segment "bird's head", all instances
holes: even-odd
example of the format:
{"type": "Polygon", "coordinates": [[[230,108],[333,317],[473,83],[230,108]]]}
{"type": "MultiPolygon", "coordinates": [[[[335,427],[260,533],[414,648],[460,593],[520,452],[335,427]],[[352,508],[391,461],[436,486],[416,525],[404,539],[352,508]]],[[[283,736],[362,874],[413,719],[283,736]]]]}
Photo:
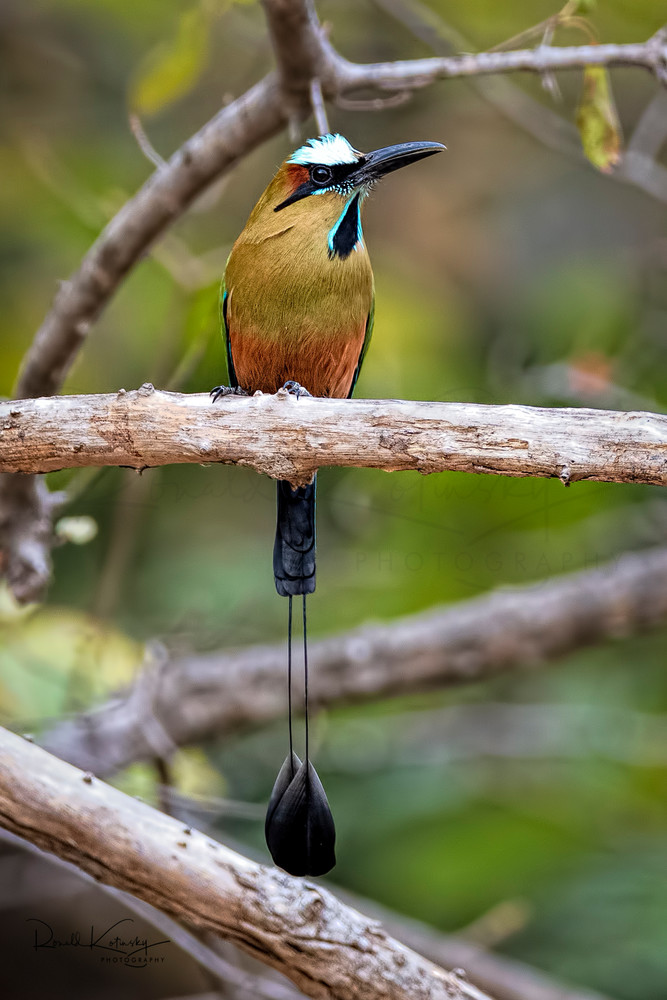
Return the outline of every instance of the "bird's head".
{"type": "Polygon", "coordinates": [[[353,148],[346,138],[338,134],[327,134],[314,139],[310,139],[288,158],[281,169],[287,184],[291,189],[286,198],[273,209],[278,212],[303,199],[316,195],[329,194],[347,199],[357,194],[362,198],[366,196],[373,185],[388,173],[445,149],[442,144],[434,142],[408,142],[381,148],[365,154],[353,148]]]}
{"type": "Polygon", "coordinates": [[[315,227],[322,230],[327,241],[330,258],[346,259],[354,248],[362,244],[360,205],[374,184],[388,173],[440,151],[446,147],[436,142],[409,142],[381,148],[369,153],[358,152],[341,134],[327,134],[309,140],[290,155],[281,166],[256,207],[249,221],[251,228],[256,224],[263,234],[272,232],[277,224],[283,232],[287,227],[315,227]],[[271,214],[274,222],[268,222],[271,214]]]}

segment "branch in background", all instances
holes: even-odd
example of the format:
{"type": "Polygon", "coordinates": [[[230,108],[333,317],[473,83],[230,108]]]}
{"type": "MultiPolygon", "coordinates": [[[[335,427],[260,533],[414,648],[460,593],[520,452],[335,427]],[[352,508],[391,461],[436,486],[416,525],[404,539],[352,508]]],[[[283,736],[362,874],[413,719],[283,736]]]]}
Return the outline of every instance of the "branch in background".
{"type": "MultiPolygon", "coordinates": [[[[545,145],[581,163],[585,160],[579,131],[573,124],[508,80],[500,77],[474,76],[470,81],[483,99],[520,128],[545,145]]],[[[651,100],[639,120],[620,162],[607,177],[636,187],[658,200],[667,203],[667,169],[655,160],[665,138],[667,93],[661,88],[651,100]]],[[[472,44],[436,12],[417,0],[375,0],[375,4],[404,26],[439,56],[447,56],[456,51],[472,51],[472,44]]]]}
{"type": "Polygon", "coordinates": [[[372,901],[343,892],[344,901],[382,922],[390,932],[432,961],[453,969],[463,969],[479,988],[490,992],[499,1000],[608,1000],[600,994],[554,980],[548,975],[521,962],[492,953],[461,937],[444,934],[421,922],[395,913],[372,901]]]}
{"type": "Polygon", "coordinates": [[[667,485],[667,416],[653,413],[422,401],[296,398],[283,389],[274,395],[228,396],[212,405],[209,395],[159,392],[148,383],[138,390],[113,394],[67,396],[0,403],[0,471],[28,473],[87,466],[119,465],[140,469],[174,463],[219,462],[247,466],[273,477],[305,485],[321,466],[360,467],[433,473],[448,470],[516,476],[558,477],[565,485],[582,480],[667,485]]]}
{"type": "Polygon", "coordinates": [[[340,902],[326,889],[254,863],[222,845],[85,774],[8,731],[0,729],[0,825],[49,852],[71,862],[100,881],[126,891],[191,926],[215,932],[289,977],[308,997],[349,1000],[489,1000],[488,996],[466,981],[443,970],[388,936],[381,925],[340,902]]]}
{"type": "MultiPolygon", "coordinates": [[[[312,644],[309,656],[312,678],[310,696],[314,705],[322,707],[406,694],[488,679],[516,667],[535,667],[592,644],[667,624],[667,548],[629,555],[600,568],[561,576],[547,582],[502,590],[441,609],[359,629],[312,644]]],[[[185,745],[277,718],[285,711],[284,645],[177,658],[162,667],[159,685],[147,685],[141,674],[134,687],[90,713],[59,723],[40,740],[54,754],[96,774],[106,777],[134,762],[155,756],[155,742],[147,722],[154,717],[173,745],[185,745]]]]}
{"type": "MultiPolygon", "coordinates": [[[[490,79],[484,76],[471,78],[471,83],[484,100],[515,124],[542,143],[555,150],[583,162],[584,158],[579,134],[574,124],[561,117],[550,108],[534,99],[521,88],[509,80],[501,77],[490,79]]],[[[408,30],[438,56],[449,56],[458,51],[472,52],[474,48],[471,42],[442,18],[438,13],[418,0],[373,0],[379,8],[408,30]]]]}
{"type": "Polygon", "coordinates": [[[369,64],[351,63],[330,49],[335,68],[335,79],[339,91],[345,92],[370,86],[382,90],[422,89],[438,80],[517,72],[529,72],[541,75],[559,70],[582,68],[589,66],[633,66],[648,70],[664,83],[667,71],[667,40],[663,32],[659,32],[645,43],[572,46],[565,47],[541,46],[531,49],[500,51],[369,64]]]}

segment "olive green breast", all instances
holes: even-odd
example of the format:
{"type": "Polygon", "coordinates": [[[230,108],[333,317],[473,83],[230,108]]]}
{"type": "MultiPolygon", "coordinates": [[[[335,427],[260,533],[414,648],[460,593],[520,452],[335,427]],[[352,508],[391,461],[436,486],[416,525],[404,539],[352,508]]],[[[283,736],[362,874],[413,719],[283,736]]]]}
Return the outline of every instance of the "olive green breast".
{"type": "Polygon", "coordinates": [[[301,332],[345,337],[367,319],[373,300],[373,275],[367,251],[362,240],[346,259],[329,255],[328,234],[335,225],[345,205],[344,199],[334,193],[308,197],[276,214],[268,207],[253,224],[252,218],[234,246],[227,265],[225,283],[228,295],[228,316],[231,329],[272,340],[298,339],[301,332]]]}
{"type": "Polygon", "coordinates": [[[372,269],[363,239],[345,259],[330,254],[328,237],[345,207],[345,199],[333,193],[309,197],[277,213],[270,204],[259,203],[234,246],[225,273],[227,335],[238,384],[247,389],[274,392],[290,378],[299,382],[315,395],[346,396],[350,391],[365,340],[374,294],[372,269]]]}

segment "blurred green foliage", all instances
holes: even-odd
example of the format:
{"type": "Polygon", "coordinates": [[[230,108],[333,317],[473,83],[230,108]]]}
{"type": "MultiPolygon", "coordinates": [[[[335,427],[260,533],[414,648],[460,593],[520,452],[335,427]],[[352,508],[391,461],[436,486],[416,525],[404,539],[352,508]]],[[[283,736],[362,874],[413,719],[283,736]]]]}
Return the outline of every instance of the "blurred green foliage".
{"type": "MultiPolygon", "coordinates": [[[[627,1000],[662,1000],[667,973],[664,894],[667,760],[635,753],[630,721],[638,711],[658,721],[667,710],[663,634],[620,642],[572,657],[564,666],[464,690],[332,713],[315,724],[321,770],[339,825],[340,845],[335,880],[449,930],[462,929],[529,962],[627,1000]],[[603,734],[610,709],[629,721],[622,750],[567,743],[511,755],[436,753],[437,719],[403,758],[397,735],[425,710],[488,703],[585,708],[603,734]],[[524,917],[485,939],[484,915],[509,900],[524,917]]],[[[455,80],[417,93],[408,105],[378,114],[331,110],[331,124],[363,149],[405,139],[443,140],[448,153],[388,179],[367,204],[365,230],[378,281],[375,335],[357,395],[661,409],[667,404],[664,204],[541,145],[483,101],[470,85],[455,80]]],[[[106,221],[151,172],[128,127],[128,110],[139,110],[154,147],[166,157],[230,96],[239,94],[271,64],[259,5],[167,0],[46,0],[28,5],[5,0],[0,15],[1,109],[5,129],[0,150],[0,393],[9,394],[19,362],[54,293],[106,221]]],[[[99,532],[87,545],[64,544],[55,551],[55,578],[46,606],[19,614],[4,597],[0,609],[0,715],[8,725],[32,729],[94,703],[128,680],[141,665],[141,641],[156,636],[177,648],[207,649],[283,638],[286,613],[270,575],[275,490],[271,482],[241,468],[172,467],[137,475],[121,470],[54,474],[50,483],[73,490],[65,515],[93,517],[99,532]]],[[[313,634],[323,634],[613,559],[622,550],[661,541],[666,518],[662,493],[650,488],[478,477],[330,469],[319,477],[319,588],[309,610],[313,634]]],[[[272,172],[293,144],[283,135],[260,148],[199,203],[132,273],[100,320],[66,385],[66,392],[103,392],[151,381],[193,392],[209,389],[225,372],[215,297],[226,254],[272,172]]],[[[181,791],[263,802],[284,751],[283,725],[180,758],[175,774],[181,791]]],[[[426,55],[429,51],[374,5],[343,0],[319,6],[342,53],[365,60],[426,55]]],[[[481,48],[494,45],[557,12],[548,1],[430,0],[432,10],[481,48]]],[[[658,29],[665,13],[651,0],[607,0],[590,12],[601,41],[641,41],[658,29]]],[[[657,86],[646,74],[615,70],[612,79],[624,134],[629,135],[657,86]]],[[[217,828],[262,848],[261,822],[219,819],[217,828]]],[[[561,75],[562,115],[574,122],[581,75],[561,75]]],[[[145,767],[119,779],[134,792],[155,797],[155,776],[145,767]]],[[[550,100],[536,79],[515,82],[544,104],[550,100]]]]}
{"type": "Polygon", "coordinates": [[[609,84],[608,73],[601,67],[590,66],[585,69],[581,100],[577,114],[577,124],[580,131],[584,151],[593,165],[603,172],[608,173],[619,163],[621,139],[618,120],[609,84]]]}

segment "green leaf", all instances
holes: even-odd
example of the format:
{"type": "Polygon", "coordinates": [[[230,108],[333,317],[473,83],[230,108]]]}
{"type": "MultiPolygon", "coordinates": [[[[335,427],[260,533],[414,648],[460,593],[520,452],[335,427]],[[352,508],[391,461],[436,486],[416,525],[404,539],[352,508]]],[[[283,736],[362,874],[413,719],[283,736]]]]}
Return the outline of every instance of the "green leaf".
{"type": "Polygon", "coordinates": [[[610,173],[620,159],[621,139],[620,127],[606,68],[596,66],[587,66],[584,70],[582,95],[577,112],[577,123],[585,155],[594,166],[603,173],[610,173]]]}
{"type": "Polygon", "coordinates": [[[26,718],[34,720],[57,716],[81,707],[129,684],[141,667],[144,653],[142,646],[111,626],[79,611],[61,606],[42,607],[36,610],[19,617],[5,616],[0,607],[0,715],[11,723],[26,718]]]}
{"type": "Polygon", "coordinates": [[[197,7],[186,12],[182,15],[175,37],[156,46],[147,56],[130,89],[129,101],[131,110],[141,115],[152,115],[184,96],[194,87],[202,73],[208,57],[209,20],[205,8],[197,7]]]}

